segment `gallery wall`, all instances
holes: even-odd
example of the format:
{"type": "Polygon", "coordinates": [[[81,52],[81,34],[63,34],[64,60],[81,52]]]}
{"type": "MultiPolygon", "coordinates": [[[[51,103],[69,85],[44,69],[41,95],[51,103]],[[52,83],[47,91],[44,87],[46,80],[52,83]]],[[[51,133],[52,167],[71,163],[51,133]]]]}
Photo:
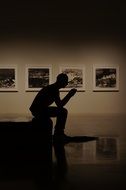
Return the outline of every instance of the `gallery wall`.
{"type": "MultiPolygon", "coordinates": [[[[71,67],[74,66],[85,67],[85,91],[77,93],[69,102],[66,106],[70,114],[126,114],[126,110],[124,105],[126,93],[126,88],[125,84],[126,78],[126,63],[125,65],[126,58],[124,52],[124,48],[120,45],[107,42],[108,43],[93,43],[63,44],[43,42],[29,42],[21,41],[19,42],[13,42],[1,43],[0,48],[0,66],[7,66],[5,67],[13,66],[17,68],[17,92],[4,92],[0,91],[0,114],[16,114],[30,115],[29,107],[33,100],[37,92],[30,92],[26,91],[26,68],[31,66],[50,66],[52,69],[52,82],[54,82],[61,66],[67,66],[71,67]],[[110,66],[119,67],[119,91],[111,91],[93,92],[93,65],[104,66],[110,66]]],[[[61,92],[61,99],[66,93],[68,92],[61,92]]]]}

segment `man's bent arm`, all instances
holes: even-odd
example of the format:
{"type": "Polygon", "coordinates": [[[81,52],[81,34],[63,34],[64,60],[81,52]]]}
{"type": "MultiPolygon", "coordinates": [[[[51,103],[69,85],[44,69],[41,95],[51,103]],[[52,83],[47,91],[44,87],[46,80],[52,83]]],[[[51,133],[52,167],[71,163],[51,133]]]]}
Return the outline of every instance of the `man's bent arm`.
{"type": "Polygon", "coordinates": [[[62,107],[65,106],[70,99],[76,92],[78,90],[74,89],[71,89],[67,95],[61,100],[59,96],[56,98],[55,102],[58,107],[62,107]]]}

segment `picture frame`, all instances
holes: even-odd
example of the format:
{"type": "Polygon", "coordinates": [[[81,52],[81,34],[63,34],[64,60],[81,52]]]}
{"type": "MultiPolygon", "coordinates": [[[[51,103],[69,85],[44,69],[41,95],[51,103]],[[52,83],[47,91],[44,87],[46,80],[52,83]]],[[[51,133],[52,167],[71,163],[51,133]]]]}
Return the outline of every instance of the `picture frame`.
{"type": "Polygon", "coordinates": [[[117,66],[95,66],[94,64],[93,69],[93,91],[119,91],[119,67],[117,66]]]}
{"type": "Polygon", "coordinates": [[[85,91],[85,68],[82,66],[69,66],[71,67],[64,66],[60,66],[59,70],[61,74],[62,73],[67,74],[68,78],[68,85],[64,88],[61,89],[61,91],[68,91],[72,89],[72,88],[76,88],[78,92],[79,91],[85,91]]]}
{"type": "Polygon", "coordinates": [[[26,91],[38,91],[44,87],[50,84],[52,80],[52,75],[51,66],[27,66],[26,69],[26,82],[25,87],[26,91]]]}
{"type": "Polygon", "coordinates": [[[10,66],[0,66],[0,91],[3,92],[9,92],[13,91],[11,92],[16,92],[18,91],[17,86],[17,68],[16,66],[12,66],[8,65],[10,66]]]}

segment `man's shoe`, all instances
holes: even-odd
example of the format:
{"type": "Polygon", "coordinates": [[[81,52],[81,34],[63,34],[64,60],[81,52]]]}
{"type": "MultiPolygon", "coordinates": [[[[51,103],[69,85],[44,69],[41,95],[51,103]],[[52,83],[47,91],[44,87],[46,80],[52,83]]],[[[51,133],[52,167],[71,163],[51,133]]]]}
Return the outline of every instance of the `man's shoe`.
{"type": "Polygon", "coordinates": [[[67,143],[71,141],[72,137],[68,136],[64,134],[54,134],[53,137],[53,141],[54,143],[58,142],[63,143],[67,143]]]}

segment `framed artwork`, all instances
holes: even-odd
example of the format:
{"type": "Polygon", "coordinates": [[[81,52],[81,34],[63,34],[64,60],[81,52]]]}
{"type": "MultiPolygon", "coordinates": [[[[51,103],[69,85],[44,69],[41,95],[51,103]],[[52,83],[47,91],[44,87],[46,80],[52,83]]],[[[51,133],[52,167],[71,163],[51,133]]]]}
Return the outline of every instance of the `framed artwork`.
{"type": "Polygon", "coordinates": [[[69,82],[68,80],[68,85],[64,88],[60,90],[62,91],[68,91],[73,88],[76,88],[78,92],[79,91],[85,91],[85,68],[81,66],[80,67],[76,67],[72,66],[70,67],[62,66],[64,67],[60,67],[60,73],[64,73],[67,74],[68,78],[69,82]]]}
{"type": "Polygon", "coordinates": [[[51,67],[47,67],[47,66],[45,67],[41,66],[37,67],[39,66],[30,66],[32,67],[27,67],[26,70],[26,91],[38,91],[42,88],[50,84],[51,82],[51,67]]]}
{"type": "Polygon", "coordinates": [[[15,66],[0,66],[0,91],[17,91],[17,67],[15,66]]]}
{"type": "Polygon", "coordinates": [[[93,91],[119,91],[119,67],[111,66],[112,67],[108,66],[93,66],[93,91]]]}

